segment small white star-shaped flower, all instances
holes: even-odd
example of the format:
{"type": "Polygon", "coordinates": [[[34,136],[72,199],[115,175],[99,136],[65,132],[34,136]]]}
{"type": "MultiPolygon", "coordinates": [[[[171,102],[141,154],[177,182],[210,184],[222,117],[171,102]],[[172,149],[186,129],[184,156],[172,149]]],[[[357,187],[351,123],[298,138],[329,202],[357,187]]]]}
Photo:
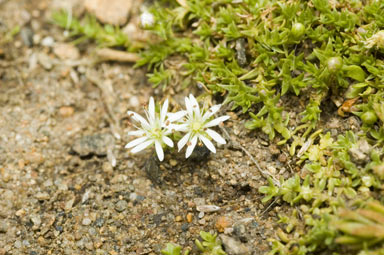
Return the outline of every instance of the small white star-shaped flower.
{"type": "Polygon", "coordinates": [[[133,119],[141,125],[139,127],[135,126],[137,130],[128,132],[128,136],[141,136],[138,138],[133,140],[126,145],[125,148],[134,148],[130,151],[133,153],[136,153],[141,151],[154,144],[157,156],[160,161],[164,160],[164,155],[163,146],[164,144],[170,147],[173,147],[173,141],[168,137],[172,132],[176,126],[171,123],[185,116],[181,113],[170,118],[167,113],[168,109],[168,98],[164,103],[161,108],[160,113],[157,113],[155,109],[155,105],[153,97],[151,97],[149,103],[148,110],[144,113],[146,113],[147,120],[140,115],[132,111],[128,111],[128,115],[133,119]]]}
{"type": "Polygon", "coordinates": [[[221,105],[216,105],[212,106],[209,110],[205,111],[204,109],[201,111],[198,102],[192,94],[185,98],[186,110],[186,121],[177,127],[177,131],[188,132],[178,143],[178,148],[179,152],[187,143],[186,158],[187,158],[191,155],[199,139],[211,152],[216,153],[215,147],[211,141],[212,138],[215,141],[220,144],[225,144],[226,142],[224,138],[214,130],[210,129],[212,127],[218,125],[224,121],[229,119],[230,117],[226,115],[213,119],[212,120],[212,116],[221,109],[221,105]]]}
{"type": "Polygon", "coordinates": [[[155,21],[155,19],[152,13],[148,12],[149,11],[144,11],[140,16],[140,22],[142,27],[145,28],[150,28],[154,25],[155,21]]]}

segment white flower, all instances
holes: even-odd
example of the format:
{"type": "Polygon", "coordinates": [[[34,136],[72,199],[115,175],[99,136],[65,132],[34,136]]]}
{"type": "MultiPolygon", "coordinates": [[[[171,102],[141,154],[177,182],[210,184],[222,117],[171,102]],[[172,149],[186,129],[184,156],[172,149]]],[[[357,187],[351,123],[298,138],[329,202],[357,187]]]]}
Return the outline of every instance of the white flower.
{"type": "Polygon", "coordinates": [[[381,30],[366,40],[365,45],[367,48],[371,48],[376,45],[378,49],[379,48],[384,48],[384,30],[381,30]]]}
{"type": "Polygon", "coordinates": [[[168,100],[165,101],[161,109],[160,114],[156,113],[154,100],[152,96],[149,102],[148,111],[144,112],[146,113],[147,120],[140,115],[132,111],[128,111],[128,115],[141,125],[139,127],[135,127],[139,130],[127,132],[129,136],[140,136],[140,137],[128,143],[124,148],[133,148],[130,152],[135,153],[142,151],[154,143],[155,149],[159,160],[161,161],[164,159],[164,155],[163,146],[164,144],[170,147],[173,147],[173,141],[168,137],[176,126],[171,123],[181,118],[186,114],[180,113],[176,114],[172,118],[168,117],[167,113],[168,109],[168,100]]]}
{"type": "Polygon", "coordinates": [[[145,28],[149,28],[153,26],[155,21],[153,14],[147,11],[144,11],[140,16],[140,22],[142,27],[145,28]]]}
{"type": "Polygon", "coordinates": [[[199,139],[211,152],[216,153],[215,145],[210,141],[210,137],[215,141],[220,144],[225,144],[226,142],[224,138],[216,132],[209,128],[218,125],[222,122],[230,118],[229,116],[222,116],[214,119],[210,118],[220,109],[221,105],[215,105],[211,107],[208,111],[200,110],[199,104],[191,93],[188,97],[185,98],[186,110],[187,114],[185,123],[177,127],[177,131],[188,132],[178,143],[178,148],[179,152],[187,143],[186,158],[187,158],[191,155],[199,139]]]}

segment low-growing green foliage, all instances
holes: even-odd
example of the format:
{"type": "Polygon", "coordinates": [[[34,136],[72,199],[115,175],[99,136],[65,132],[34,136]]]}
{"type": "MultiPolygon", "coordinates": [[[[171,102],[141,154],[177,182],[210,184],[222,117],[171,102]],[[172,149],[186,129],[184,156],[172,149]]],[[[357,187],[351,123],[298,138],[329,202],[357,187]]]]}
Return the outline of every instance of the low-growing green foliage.
{"type": "Polygon", "coordinates": [[[0,31],[0,45],[3,44],[5,44],[11,42],[14,38],[20,31],[20,27],[18,26],[16,26],[6,31],[0,31]]]}
{"type": "Polygon", "coordinates": [[[103,26],[97,21],[95,17],[87,15],[81,20],[71,16],[68,12],[64,11],[59,11],[54,13],[52,18],[54,23],[66,29],[70,32],[69,35],[71,37],[76,37],[75,43],[79,43],[85,40],[90,39],[95,40],[99,45],[109,47],[114,47],[119,46],[124,47],[128,49],[131,45],[129,38],[125,34],[121,32],[119,27],[110,25],[107,24],[103,26]]]}
{"type": "Polygon", "coordinates": [[[286,180],[281,179],[279,187],[269,180],[269,185],[260,187],[258,191],[266,195],[262,202],[266,202],[278,196],[284,201],[292,205],[300,206],[300,210],[305,221],[305,227],[299,231],[291,231],[299,227],[297,211],[291,217],[280,215],[280,222],[286,225],[285,232],[281,231],[277,233],[279,239],[271,239],[272,247],[270,254],[278,254],[299,255],[327,249],[335,252],[347,248],[362,252],[358,254],[370,254],[368,247],[384,243],[379,231],[383,227],[377,223],[381,218],[375,212],[358,211],[363,213],[365,217],[377,217],[366,226],[360,225],[368,222],[347,208],[355,208],[359,205],[384,213],[383,206],[377,201],[371,202],[372,191],[381,192],[384,169],[384,147],[372,147],[364,137],[360,137],[349,131],[344,135],[340,135],[334,142],[329,133],[324,135],[320,134],[318,141],[312,142],[302,157],[306,162],[301,173],[306,175],[301,179],[298,174],[286,180]],[[371,235],[363,236],[360,231],[370,232],[368,229],[374,229],[378,231],[371,230],[371,235]],[[352,202],[363,200],[369,201],[365,206],[365,202],[352,202]],[[350,221],[355,220],[363,222],[358,224],[350,221]],[[361,246],[351,246],[352,242],[361,246]],[[345,236],[346,233],[354,236],[345,236]],[[290,233],[290,237],[285,236],[290,233]]]}
{"type": "MultiPolygon", "coordinates": [[[[270,254],[289,255],[324,254],[354,254],[363,255],[384,254],[384,240],[382,230],[382,194],[384,175],[384,2],[375,0],[333,0],[291,0],[218,0],[170,0],[157,2],[148,11],[154,15],[154,24],[146,29],[158,36],[140,50],[141,59],[136,62],[136,67],[147,66],[150,82],[165,89],[170,86],[198,86],[204,94],[221,96],[232,109],[250,115],[244,126],[251,130],[261,130],[279,145],[287,144],[291,157],[297,156],[296,164],[301,170],[286,179],[281,178],[279,186],[270,179],[268,185],[259,188],[259,192],[265,195],[263,203],[279,198],[293,208],[292,215],[280,215],[280,228],[276,232],[276,238],[270,239],[271,247],[270,254]],[[360,119],[361,126],[358,132],[348,131],[338,136],[322,130],[323,112],[331,110],[340,117],[353,116],[360,119]],[[379,200],[373,202],[373,196],[379,200]]],[[[68,20],[62,17],[55,21],[60,25],[67,28],[77,37],[95,39],[100,45],[123,46],[133,50],[128,39],[119,44],[120,33],[118,28],[108,29],[99,25],[91,18],[85,18],[82,22],[74,20],[68,28],[68,20]]],[[[205,241],[195,243],[204,254],[212,254],[210,248],[215,242],[202,237],[205,241]]],[[[181,255],[181,247],[169,244],[162,254],[171,255],[181,255]]]]}
{"type": "MultiPolygon", "coordinates": [[[[202,241],[196,239],[195,242],[196,247],[200,250],[199,254],[202,255],[226,255],[221,246],[221,241],[217,238],[217,234],[212,234],[208,232],[201,231],[200,234],[202,241]]],[[[164,255],[188,255],[190,251],[186,250],[183,254],[181,251],[181,247],[177,245],[169,243],[168,243],[165,249],[160,252],[164,255]]]]}
{"type": "MultiPolygon", "coordinates": [[[[382,88],[384,66],[382,60],[375,58],[374,54],[383,52],[381,40],[382,19],[377,16],[383,13],[383,4],[379,1],[366,1],[363,5],[362,1],[335,1],[331,2],[318,0],[306,1],[267,1],[255,0],[233,1],[178,1],[168,1],[168,6],[156,6],[150,10],[156,18],[156,25],[150,30],[159,35],[159,40],[142,53],[143,58],[137,62],[137,66],[148,65],[155,73],[150,75],[155,85],[172,84],[172,78],[180,74],[191,84],[203,83],[209,89],[208,93],[219,93],[225,96],[225,103],[230,103],[233,109],[239,108],[249,113],[252,119],[245,126],[251,129],[260,129],[272,139],[278,134],[282,136],[283,142],[292,137],[292,127],[289,127],[289,118],[285,111],[283,99],[293,93],[302,101],[307,103],[301,114],[301,122],[307,124],[307,128],[314,129],[320,117],[322,103],[331,96],[343,96],[348,90],[348,96],[358,97],[375,93],[375,88],[382,88]],[[183,56],[185,61],[180,66],[180,72],[167,73],[166,61],[174,56],[183,56]]],[[[366,123],[374,123],[374,115],[370,112],[360,117],[366,123]]]]}

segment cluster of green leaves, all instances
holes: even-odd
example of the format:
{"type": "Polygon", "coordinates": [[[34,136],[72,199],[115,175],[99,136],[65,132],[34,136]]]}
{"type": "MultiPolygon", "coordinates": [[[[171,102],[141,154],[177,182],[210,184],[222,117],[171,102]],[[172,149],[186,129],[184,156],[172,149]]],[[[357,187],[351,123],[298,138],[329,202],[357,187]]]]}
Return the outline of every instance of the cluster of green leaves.
{"type": "MultiPolygon", "coordinates": [[[[193,84],[203,84],[209,94],[218,93],[225,96],[225,103],[231,103],[233,108],[241,108],[243,112],[248,112],[252,119],[245,124],[248,129],[260,129],[272,139],[279,133],[282,137],[281,144],[291,138],[294,132],[288,125],[289,118],[284,106],[284,99],[294,94],[306,105],[300,114],[302,122],[310,129],[315,129],[320,117],[322,102],[330,96],[341,96],[347,98],[369,96],[383,90],[384,70],[384,62],[374,56],[384,52],[379,37],[376,47],[367,47],[366,42],[383,28],[384,2],[369,0],[363,5],[361,1],[338,1],[316,0],[308,1],[298,0],[286,2],[277,0],[252,0],[236,1],[222,0],[218,1],[208,0],[174,1],[170,0],[157,3],[149,10],[154,16],[155,23],[149,30],[158,35],[158,39],[150,43],[141,53],[141,58],[135,66],[147,66],[149,71],[149,80],[154,86],[176,84],[183,87],[193,84]],[[171,60],[177,58],[176,64],[171,60]]],[[[130,51],[140,48],[116,27],[99,24],[94,17],[87,15],[80,20],[63,11],[54,14],[53,19],[56,24],[69,30],[77,42],[92,38],[100,45],[111,47],[121,46],[130,51]]],[[[375,123],[375,119],[371,112],[360,117],[367,123],[375,123]]]]}
{"type": "Polygon", "coordinates": [[[13,39],[20,31],[20,27],[18,26],[16,26],[8,30],[4,31],[1,31],[0,29],[0,45],[8,43],[14,40],[13,39]]]}
{"type": "Polygon", "coordinates": [[[225,95],[225,103],[232,103],[233,109],[240,108],[251,115],[252,120],[246,123],[246,127],[252,129],[259,128],[273,139],[278,132],[283,138],[283,142],[291,138],[293,133],[288,125],[289,120],[284,108],[283,99],[291,94],[298,96],[300,101],[307,102],[305,108],[301,113],[301,121],[311,129],[315,128],[320,118],[322,102],[331,95],[344,97],[344,93],[348,91],[348,96],[357,97],[382,90],[384,68],[383,61],[376,58],[374,53],[382,53],[383,49],[376,47],[367,48],[365,42],[383,28],[382,18],[384,3],[377,1],[365,1],[365,5],[360,1],[333,1],[321,0],[303,1],[254,0],[232,1],[193,0],[191,1],[169,1],[167,6],[154,6],[151,11],[155,17],[156,23],[150,30],[159,35],[159,39],[142,52],[142,59],[137,62],[137,66],[147,65],[154,74],[149,74],[155,86],[171,84],[173,80],[180,80],[174,76],[182,75],[186,84],[204,84],[209,89],[208,93],[225,95]],[[167,65],[167,60],[181,55],[184,59],[177,72],[174,65],[167,65]]]}
{"type": "Polygon", "coordinates": [[[77,17],[73,17],[69,12],[63,10],[54,13],[52,17],[53,22],[57,25],[66,29],[70,31],[69,36],[78,38],[73,43],[80,43],[91,39],[96,41],[100,46],[107,47],[123,47],[130,50],[131,43],[127,35],[122,32],[118,26],[114,26],[107,24],[103,26],[97,21],[95,17],[90,15],[86,15],[83,19],[79,20],[77,17]]]}
{"type": "MultiPolygon", "coordinates": [[[[199,249],[201,255],[224,255],[226,254],[223,250],[219,239],[217,239],[217,234],[212,234],[208,232],[201,231],[200,234],[202,241],[196,239],[195,242],[196,247],[199,249]]],[[[165,249],[160,252],[164,255],[180,255],[182,254],[181,249],[183,249],[179,246],[174,244],[168,243],[165,249]]],[[[186,250],[183,254],[184,255],[188,255],[190,251],[186,250]]]]}
{"type": "MultiPolygon", "coordinates": [[[[384,62],[382,57],[384,52],[384,1],[336,0],[294,0],[290,1],[274,0],[168,0],[155,3],[149,10],[154,16],[155,24],[147,28],[158,37],[141,51],[141,58],[135,66],[147,66],[149,80],[155,86],[182,86],[196,85],[210,95],[217,94],[224,97],[224,102],[250,116],[245,126],[250,129],[260,129],[272,139],[280,137],[279,145],[288,142],[290,154],[299,158],[298,165],[304,164],[302,172],[285,180],[281,178],[279,186],[269,180],[269,186],[263,186],[258,190],[265,195],[264,202],[280,197],[285,202],[295,207],[291,216],[282,215],[280,221],[285,228],[276,232],[279,239],[271,239],[272,248],[270,254],[302,255],[328,251],[337,254],[345,249],[347,243],[339,240],[360,240],[365,246],[355,248],[358,255],[383,254],[381,235],[374,238],[366,238],[335,226],[335,222],[356,220],[340,215],[340,209],[358,208],[351,201],[370,200],[371,195],[380,193],[384,179],[384,62]],[[349,132],[336,138],[319,130],[311,134],[318,126],[323,108],[332,97],[354,103],[342,104],[339,110],[346,108],[346,113],[358,116],[361,120],[362,126],[359,135],[349,132]],[[300,114],[290,114],[293,105],[301,105],[295,111],[300,114]],[[300,116],[296,121],[290,121],[289,116],[300,116]],[[371,251],[365,248],[376,245],[371,251]]],[[[86,17],[81,21],[74,19],[68,21],[68,16],[62,14],[55,18],[57,24],[70,30],[75,37],[82,39],[95,39],[99,44],[112,47],[123,46],[132,50],[131,43],[118,28],[100,25],[92,18],[86,17]]],[[[179,255],[182,251],[179,246],[169,244],[162,253],[179,255]]],[[[198,246],[202,252],[209,251],[209,240],[202,237],[204,242],[198,246]]],[[[366,215],[359,217],[359,224],[367,222],[366,215]]],[[[371,224],[382,224],[376,220],[371,224]]]]}
{"type": "MultiPolygon", "coordinates": [[[[384,207],[379,201],[370,201],[362,208],[355,210],[357,211],[347,210],[340,210],[337,218],[334,223],[337,229],[341,231],[343,234],[336,238],[336,242],[342,244],[348,244],[350,249],[360,249],[372,246],[383,241],[384,239],[384,207]]],[[[384,253],[384,245],[379,250],[384,253]]]]}
{"type": "MultiPolygon", "coordinates": [[[[356,233],[354,237],[344,237],[346,233],[355,233],[360,231],[359,225],[352,223],[341,224],[344,220],[338,220],[336,225],[334,218],[340,218],[340,210],[347,211],[348,206],[356,208],[356,205],[348,205],[354,201],[368,200],[367,208],[375,208],[380,211],[384,207],[377,202],[370,201],[373,194],[381,191],[384,178],[384,147],[371,147],[364,137],[360,137],[348,130],[345,135],[341,135],[334,142],[329,133],[324,135],[319,134],[318,138],[309,137],[310,144],[305,152],[302,152],[302,157],[306,163],[301,173],[306,176],[302,178],[298,174],[286,180],[280,179],[280,185],[276,185],[269,179],[269,185],[260,187],[258,191],[266,195],[262,201],[265,203],[273,198],[280,197],[284,201],[295,206],[300,206],[300,211],[304,220],[305,226],[300,228],[296,210],[291,216],[281,216],[280,222],[286,226],[285,230],[277,233],[280,240],[272,239],[272,250],[269,254],[276,254],[301,255],[326,249],[340,251],[346,247],[351,248],[352,238],[357,243],[364,243],[368,238],[367,245],[355,248],[365,253],[368,244],[383,244],[384,238],[371,239],[356,233]],[[351,226],[350,232],[346,232],[343,226],[351,226]],[[292,235],[287,238],[287,234],[292,235]]],[[[374,228],[382,229],[374,221],[365,229],[374,228]]],[[[361,219],[352,213],[348,213],[347,221],[350,215],[356,216],[354,219],[361,219]]],[[[368,215],[373,215],[378,216],[374,213],[368,215]]],[[[370,232],[367,229],[364,233],[370,232]]],[[[365,230],[364,226],[361,231],[365,230]]],[[[378,235],[377,233],[371,235],[378,235]]]]}

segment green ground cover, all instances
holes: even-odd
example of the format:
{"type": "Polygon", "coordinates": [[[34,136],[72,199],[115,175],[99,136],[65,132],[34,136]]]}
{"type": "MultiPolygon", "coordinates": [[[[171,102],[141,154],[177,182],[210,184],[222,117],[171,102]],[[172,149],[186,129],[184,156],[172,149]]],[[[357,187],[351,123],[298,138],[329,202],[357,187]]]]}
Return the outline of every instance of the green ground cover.
{"type": "Polygon", "coordinates": [[[68,25],[68,15],[64,12],[55,14],[54,21],[70,30],[76,41],[94,38],[99,45],[123,48],[128,51],[139,53],[141,57],[136,66],[146,66],[149,80],[154,86],[175,87],[199,86],[204,92],[199,98],[220,98],[234,110],[240,109],[247,121],[244,127],[265,133],[271,141],[281,146],[287,146],[292,157],[297,156],[297,165],[302,169],[301,173],[275,183],[269,179],[269,186],[262,186],[259,191],[264,194],[264,204],[279,198],[292,208],[289,214],[280,216],[281,227],[276,233],[276,238],[271,240],[271,254],[291,255],[318,254],[384,254],[384,210],[382,192],[384,177],[383,147],[384,137],[384,1],[341,1],[313,0],[309,1],[257,0],[179,1],[158,1],[147,8],[154,18],[154,23],[145,27],[155,35],[147,44],[135,42],[122,33],[119,28],[101,25],[91,17],[72,19],[68,25]],[[329,104],[334,105],[332,114],[340,118],[356,115],[361,123],[360,131],[356,133],[349,131],[336,137],[322,130],[323,113],[330,110],[329,104]],[[291,121],[292,99],[303,104],[302,110],[297,114],[296,121],[291,121]]]}

